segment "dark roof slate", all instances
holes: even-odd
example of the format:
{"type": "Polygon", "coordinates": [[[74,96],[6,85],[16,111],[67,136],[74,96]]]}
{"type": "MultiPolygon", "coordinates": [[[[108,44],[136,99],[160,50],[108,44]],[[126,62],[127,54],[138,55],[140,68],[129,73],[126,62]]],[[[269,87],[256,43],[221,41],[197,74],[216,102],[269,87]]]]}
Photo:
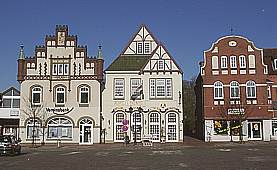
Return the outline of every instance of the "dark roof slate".
{"type": "Polygon", "coordinates": [[[145,65],[148,61],[151,56],[149,55],[120,55],[117,59],[113,61],[113,63],[105,70],[108,71],[140,71],[145,65]]]}

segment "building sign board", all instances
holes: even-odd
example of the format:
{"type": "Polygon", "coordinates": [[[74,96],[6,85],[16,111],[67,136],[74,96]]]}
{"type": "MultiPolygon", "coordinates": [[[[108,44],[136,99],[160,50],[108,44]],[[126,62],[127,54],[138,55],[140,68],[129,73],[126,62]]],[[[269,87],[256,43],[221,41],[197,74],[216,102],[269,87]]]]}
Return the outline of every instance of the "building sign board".
{"type": "Polygon", "coordinates": [[[232,109],[228,109],[228,114],[235,114],[240,115],[241,114],[245,114],[245,110],[242,108],[238,109],[240,108],[234,108],[232,109]]]}
{"type": "Polygon", "coordinates": [[[75,107],[70,108],[66,107],[58,107],[52,108],[48,107],[44,110],[46,110],[46,112],[52,113],[58,115],[64,115],[70,113],[74,108],[75,107]]]}

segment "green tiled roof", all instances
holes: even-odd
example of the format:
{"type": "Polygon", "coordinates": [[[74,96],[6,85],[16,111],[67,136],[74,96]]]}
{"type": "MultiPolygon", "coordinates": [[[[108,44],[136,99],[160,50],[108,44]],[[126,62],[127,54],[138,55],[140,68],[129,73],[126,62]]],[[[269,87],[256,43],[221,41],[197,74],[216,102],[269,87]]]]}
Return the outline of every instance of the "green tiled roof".
{"type": "Polygon", "coordinates": [[[106,70],[107,71],[138,71],[147,63],[150,56],[151,55],[121,55],[115,60],[113,62],[106,70]]]}

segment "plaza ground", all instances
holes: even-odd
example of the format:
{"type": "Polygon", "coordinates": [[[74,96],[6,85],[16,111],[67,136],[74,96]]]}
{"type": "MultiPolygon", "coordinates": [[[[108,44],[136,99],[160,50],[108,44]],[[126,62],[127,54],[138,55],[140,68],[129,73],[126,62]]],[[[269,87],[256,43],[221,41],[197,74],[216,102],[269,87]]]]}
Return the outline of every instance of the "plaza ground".
{"type": "Polygon", "coordinates": [[[135,146],[132,144],[125,146],[122,144],[97,144],[90,146],[63,146],[59,148],[55,146],[47,146],[35,148],[31,148],[27,146],[23,147],[22,154],[18,156],[9,157],[5,156],[0,157],[0,169],[4,169],[7,170],[12,169],[16,170],[21,169],[25,170],[50,169],[60,170],[69,169],[81,170],[102,169],[128,169],[132,170],[137,169],[215,169],[277,169],[277,142],[248,142],[243,144],[235,143],[206,143],[192,139],[182,143],[156,144],[152,147],[144,147],[139,144],[135,146]]]}

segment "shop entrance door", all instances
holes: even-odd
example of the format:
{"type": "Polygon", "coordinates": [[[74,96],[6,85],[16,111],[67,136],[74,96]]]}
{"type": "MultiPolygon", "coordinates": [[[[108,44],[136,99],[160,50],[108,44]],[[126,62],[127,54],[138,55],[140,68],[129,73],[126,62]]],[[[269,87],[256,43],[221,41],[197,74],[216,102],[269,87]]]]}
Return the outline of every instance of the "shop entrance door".
{"type": "Polygon", "coordinates": [[[93,143],[92,136],[92,121],[88,119],[84,119],[86,120],[82,120],[80,123],[80,129],[79,127],[80,133],[80,144],[91,144],[93,143]]]}
{"type": "Polygon", "coordinates": [[[248,122],[248,139],[251,140],[262,140],[262,126],[261,122],[248,122]]]}

